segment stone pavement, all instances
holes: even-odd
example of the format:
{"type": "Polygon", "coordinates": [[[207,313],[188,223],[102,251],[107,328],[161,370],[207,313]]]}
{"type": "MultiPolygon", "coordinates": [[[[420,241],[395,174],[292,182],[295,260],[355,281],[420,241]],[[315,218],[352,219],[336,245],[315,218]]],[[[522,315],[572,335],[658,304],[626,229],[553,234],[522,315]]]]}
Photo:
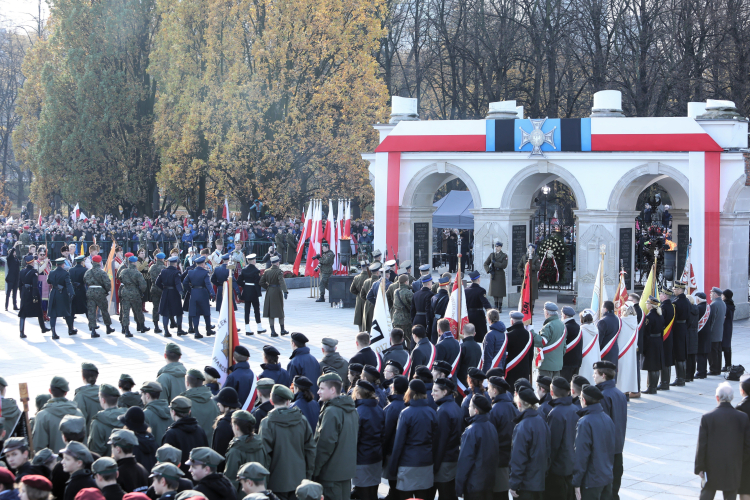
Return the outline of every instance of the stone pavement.
{"type": "MultiPolygon", "coordinates": [[[[164,345],[171,340],[182,347],[184,365],[201,369],[209,362],[214,338],[195,340],[190,336],[167,339],[152,332],[145,334],[134,333],[133,339],[125,339],[115,318],[116,333],[90,340],[86,320],[77,317],[78,336],[68,338],[62,319],[58,320],[60,341],[52,341],[49,334],[42,335],[36,321],[27,321],[27,340],[20,340],[18,333],[18,320],[14,312],[0,312],[0,330],[3,340],[0,352],[0,373],[9,383],[7,396],[18,399],[18,382],[28,382],[32,401],[36,394],[47,392],[49,382],[54,375],[65,376],[74,388],[82,384],[80,377],[80,362],[93,361],[100,370],[100,382],[116,383],[121,373],[129,373],[139,386],[144,380],[153,380],[163,363],[164,345]]],[[[672,390],[630,401],[628,408],[628,426],[624,456],[625,470],[620,498],[637,500],[644,499],[699,498],[700,479],[692,473],[700,416],[717,405],[713,395],[721,377],[709,377],[672,390]]],[[[287,317],[286,327],[290,332],[299,331],[308,335],[313,353],[318,355],[322,337],[339,338],[339,350],[346,359],[355,353],[354,337],[358,331],[352,323],[353,309],[335,309],[308,298],[309,289],[291,290],[285,305],[287,317]]],[[[240,340],[251,352],[251,368],[259,374],[263,345],[270,344],[280,349],[282,364],[293,351],[288,337],[271,339],[267,334],[246,337],[241,331],[240,340]]],[[[750,322],[735,322],[733,339],[734,363],[750,366],[750,322]]],[[[544,300],[553,300],[554,294],[542,292],[536,307],[535,325],[542,325],[541,313],[544,300]]],[[[238,327],[244,329],[241,303],[237,312],[238,327]]],[[[738,383],[731,383],[735,391],[735,405],[740,401],[738,383]]],[[[213,323],[218,321],[218,313],[213,311],[213,323]]],[[[147,326],[154,328],[147,313],[147,326]]],[[[581,374],[589,378],[590,374],[583,370],[581,374]]]]}

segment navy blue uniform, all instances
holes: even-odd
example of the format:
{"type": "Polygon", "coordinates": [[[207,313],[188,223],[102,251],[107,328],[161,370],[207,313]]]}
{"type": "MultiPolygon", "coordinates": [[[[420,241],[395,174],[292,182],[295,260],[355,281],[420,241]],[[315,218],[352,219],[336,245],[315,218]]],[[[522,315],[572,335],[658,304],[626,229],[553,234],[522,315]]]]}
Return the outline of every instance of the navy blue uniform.
{"type": "Polygon", "coordinates": [[[450,393],[436,402],[438,407],[437,412],[437,429],[436,438],[434,444],[434,473],[437,474],[443,463],[454,463],[459,461],[459,449],[461,442],[461,436],[464,430],[464,415],[462,410],[455,401],[454,397],[450,393]]]}
{"type": "Polygon", "coordinates": [[[255,377],[247,361],[235,363],[232,367],[232,371],[227,377],[223,387],[230,387],[234,388],[238,395],[238,400],[242,406],[246,400],[250,395],[250,391],[255,380],[255,377]]]}
{"type": "Polygon", "coordinates": [[[493,308],[486,297],[487,291],[477,283],[473,283],[465,289],[466,303],[469,321],[475,326],[476,330],[475,335],[477,342],[482,342],[487,332],[487,323],[485,311],[493,308]]]}
{"type": "Polygon", "coordinates": [[[320,407],[318,402],[314,399],[308,402],[300,391],[294,394],[294,398],[290,406],[291,407],[296,407],[300,409],[310,425],[311,429],[315,429],[317,425],[320,413],[320,407]]]}
{"type": "Polygon", "coordinates": [[[619,348],[616,340],[612,345],[606,356],[603,352],[606,345],[616,336],[620,329],[620,319],[612,312],[606,311],[600,320],[597,324],[599,335],[600,350],[602,348],[602,360],[607,360],[613,362],[617,367],[619,354],[619,348]]]}
{"type": "Polygon", "coordinates": [[[170,265],[164,268],[159,275],[154,285],[161,289],[162,293],[158,313],[163,317],[167,317],[176,316],[180,318],[180,324],[183,313],[181,297],[183,292],[182,284],[180,278],[181,274],[178,268],[170,265]]]}
{"type": "Polygon", "coordinates": [[[498,467],[508,467],[510,462],[513,431],[515,427],[515,420],[520,414],[513,401],[512,395],[506,392],[495,397],[492,401],[492,409],[489,414],[489,419],[495,426],[498,437],[498,444],[499,454],[498,467]]]}
{"type": "Polygon", "coordinates": [[[512,449],[511,453],[509,486],[511,490],[518,492],[540,492],[544,490],[546,474],[548,467],[550,452],[550,442],[551,438],[549,428],[537,410],[529,407],[515,419],[516,426],[513,432],[512,449]]]}
{"type": "Polygon", "coordinates": [[[362,364],[363,366],[368,365],[375,367],[380,371],[382,371],[382,359],[379,354],[374,351],[371,347],[368,346],[363,348],[359,351],[349,360],[349,364],[356,363],[362,364]]]}
{"type": "Polygon", "coordinates": [[[426,399],[412,400],[409,406],[402,410],[397,425],[388,473],[392,476],[397,476],[399,466],[410,467],[433,466],[433,445],[437,430],[437,415],[435,410],[430,407],[426,399]]]}
{"type": "Polygon", "coordinates": [[[74,291],[74,295],[71,310],[72,315],[81,314],[87,314],[87,307],[86,286],[84,280],[84,276],[87,269],[80,261],[75,266],[70,269],[69,274],[74,291]]]}
{"type": "MultiPolygon", "coordinates": [[[[440,360],[445,361],[453,367],[458,365],[461,349],[459,342],[454,338],[452,333],[448,331],[441,336],[436,346],[436,361],[440,360]]],[[[449,377],[451,380],[455,381],[455,373],[449,377]]]]}
{"type": "MultiPolygon", "coordinates": [[[[573,487],[609,489],[613,479],[613,469],[615,445],[615,426],[600,404],[592,404],[578,411],[580,418],[577,424],[577,429],[575,441],[575,462],[572,483],[573,487]]],[[[611,495],[602,495],[602,498],[607,498],[611,495]]]]}
{"type": "Polygon", "coordinates": [[[490,325],[490,330],[486,335],[483,342],[483,363],[482,367],[485,372],[496,367],[505,370],[507,354],[506,328],[503,322],[499,321],[490,325]]]}
{"type": "Polygon", "coordinates": [[[489,493],[493,490],[495,479],[495,473],[498,466],[497,432],[495,427],[489,420],[489,414],[478,414],[471,418],[467,427],[461,438],[460,453],[456,475],[456,495],[466,498],[466,495],[484,493],[485,498],[489,497],[489,493]]]}
{"type": "Polygon", "coordinates": [[[417,366],[428,366],[430,369],[436,355],[436,348],[426,337],[419,340],[419,341],[414,348],[411,354],[412,358],[412,363],[410,377],[412,377],[415,371],[417,366]]]}
{"type": "Polygon", "coordinates": [[[431,331],[433,319],[433,315],[431,305],[431,300],[433,295],[429,288],[422,288],[413,295],[413,305],[411,309],[412,325],[416,325],[419,324],[424,326],[429,335],[431,331]]]}
{"type": "Polygon", "coordinates": [[[398,420],[401,413],[405,406],[403,394],[392,394],[388,396],[389,403],[384,410],[384,416],[383,451],[384,457],[390,457],[392,450],[395,437],[398,420]]]}
{"type": "Polygon", "coordinates": [[[317,395],[317,381],[320,376],[320,365],[316,358],[310,354],[310,350],[307,346],[296,348],[290,357],[290,361],[286,369],[289,375],[292,379],[297,375],[301,375],[307,377],[313,384],[311,390],[313,394],[317,395]]]}
{"type": "Polygon", "coordinates": [[[359,399],[355,401],[356,408],[359,418],[358,436],[357,441],[357,465],[369,465],[382,462],[383,456],[383,437],[385,421],[385,417],[383,409],[378,405],[378,401],[374,399],[359,399]]]}
{"type": "MultiPolygon", "coordinates": [[[[229,277],[229,271],[225,263],[217,267],[211,277],[211,283],[216,286],[216,311],[220,311],[223,298],[223,286],[229,277]]],[[[240,291],[236,281],[232,281],[232,287],[235,293],[239,294],[240,291]]],[[[236,310],[236,304],[234,303],[236,310]]]]}
{"type": "Polygon", "coordinates": [[[551,410],[547,416],[547,422],[550,428],[551,436],[550,459],[550,467],[547,478],[546,491],[551,495],[560,498],[572,498],[574,494],[572,483],[572,478],[575,454],[574,448],[576,433],[576,427],[579,417],[578,413],[579,408],[572,404],[572,397],[568,396],[551,400],[549,404],[551,410]]]}
{"type": "Polygon", "coordinates": [[[292,382],[292,378],[286,370],[282,368],[280,363],[272,364],[265,363],[260,365],[263,370],[258,379],[267,378],[273,379],[276,384],[286,385],[284,386],[290,387],[292,382]]]}
{"type": "Polygon", "coordinates": [[[261,315],[259,299],[262,295],[262,288],[260,285],[260,273],[257,267],[252,264],[248,264],[241,272],[238,279],[239,284],[242,288],[241,297],[245,304],[244,308],[245,324],[249,324],[249,315],[251,307],[254,311],[256,324],[261,322],[261,315]]]}
{"type": "Polygon", "coordinates": [[[69,329],[69,333],[73,333],[73,321],[71,305],[74,294],[74,289],[68,272],[63,267],[59,266],[50,272],[47,278],[47,282],[50,288],[49,294],[48,313],[50,320],[50,324],[54,335],[55,331],[56,317],[65,317],[69,329]]]}
{"type": "Polygon", "coordinates": [[[189,271],[183,282],[184,289],[189,290],[190,296],[188,314],[192,319],[195,332],[197,333],[200,317],[203,316],[207,330],[211,328],[210,309],[209,298],[215,298],[208,271],[200,267],[189,271]]]}
{"type": "Polygon", "coordinates": [[[438,292],[431,297],[431,306],[433,317],[431,332],[431,340],[436,343],[438,338],[437,325],[438,320],[444,317],[450,298],[447,288],[444,286],[439,288],[438,292]]]}
{"type": "Polygon", "coordinates": [[[599,402],[605,414],[609,416],[613,423],[615,428],[615,437],[614,462],[612,490],[612,496],[617,499],[623,472],[623,452],[625,441],[627,422],[627,398],[616,386],[615,380],[608,380],[597,385],[605,398],[599,402]]]}

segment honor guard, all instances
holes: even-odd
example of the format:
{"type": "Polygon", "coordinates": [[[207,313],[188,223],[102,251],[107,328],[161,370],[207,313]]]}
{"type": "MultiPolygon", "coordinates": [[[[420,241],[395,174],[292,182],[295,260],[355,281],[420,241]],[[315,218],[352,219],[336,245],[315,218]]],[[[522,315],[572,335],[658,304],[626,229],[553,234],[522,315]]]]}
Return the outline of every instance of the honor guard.
{"type": "Polygon", "coordinates": [[[190,291],[189,317],[193,320],[194,339],[199,339],[203,337],[199,332],[198,328],[201,316],[204,318],[204,322],[206,327],[207,335],[213,334],[210,316],[210,305],[209,300],[215,299],[215,295],[210,280],[208,271],[206,267],[206,256],[201,256],[193,260],[197,268],[189,271],[183,282],[183,288],[190,291]]]}
{"type": "Polygon", "coordinates": [[[490,274],[490,283],[488,293],[494,300],[496,309],[502,314],[502,303],[503,299],[506,295],[506,279],[505,270],[508,264],[508,255],[502,251],[503,243],[497,240],[494,244],[494,252],[489,255],[484,263],[484,268],[486,272],[490,274]]]}
{"type": "Polygon", "coordinates": [[[441,277],[438,281],[438,288],[437,293],[431,298],[431,307],[433,315],[433,319],[431,337],[431,341],[434,343],[438,342],[439,334],[437,328],[437,324],[440,319],[444,318],[447,307],[450,300],[450,297],[448,288],[450,284],[450,277],[441,277]]]}
{"type": "Polygon", "coordinates": [[[375,261],[369,267],[370,277],[365,280],[360,291],[360,297],[363,303],[362,331],[370,331],[371,328],[375,304],[366,299],[372,287],[373,282],[380,278],[380,270],[383,263],[375,261]]]}
{"type": "Polygon", "coordinates": [[[69,274],[64,268],[66,259],[62,257],[55,260],[56,267],[47,277],[47,282],[50,287],[50,291],[48,309],[48,315],[50,319],[50,324],[53,339],[59,339],[56,333],[56,320],[58,316],[64,317],[68,326],[68,333],[70,336],[74,335],[78,332],[73,326],[73,318],[71,308],[71,302],[74,295],[74,289],[69,274]]]}
{"type": "Polygon", "coordinates": [[[173,316],[177,317],[177,335],[179,336],[188,334],[182,328],[182,317],[183,315],[181,298],[183,293],[182,283],[180,279],[179,262],[179,257],[175,255],[170,257],[168,260],[169,265],[161,271],[154,285],[161,290],[161,298],[159,307],[159,311],[164,329],[164,337],[171,337],[169,330],[169,318],[173,316]]]}
{"type": "Polygon", "coordinates": [[[465,289],[466,305],[468,314],[469,322],[475,325],[476,329],[476,338],[477,342],[482,342],[487,331],[487,324],[485,316],[485,311],[493,308],[486,297],[487,292],[479,283],[481,275],[477,269],[468,273],[472,283],[465,289]]]}
{"type": "Polygon", "coordinates": [[[271,268],[267,269],[261,277],[260,282],[260,286],[266,289],[263,316],[269,319],[272,337],[278,336],[274,328],[274,319],[279,318],[280,334],[285,335],[289,333],[284,327],[284,301],[288,296],[288,292],[283,274],[279,267],[280,258],[274,255],[271,259],[271,268]]]}
{"type": "Polygon", "coordinates": [[[320,273],[320,281],[319,286],[320,296],[315,302],[325,302],[325,294],[329,279],[333,272],[333,266],[335,258],[335,254],[330,250],[328,242],[324,241],[322,244],[322,250],[320,254],[313,257],[313,260],[318,260],[318,265],[320,273]]]}
{"type": "Polygon", "coordinates": [[[74,291],[74,295],[71,307],[71,311],[74,321],[76,315],[81,314],[86,315],[87,311],[86,286],[84,280],[84,276],[87,270],[83,265],[83,261],[85,258],[83,255],[75,256],[75,265],[70,269],[69,274],[74,291]]]}
{"type": "Polygon", "coordinates": [[[261,323],[261,315],[259,299],[262,295],[262,289],[260,285],[260,272],[256,265],[257,259],[256,253],[252,253],[247,256],[247,265],[242,270],[238,279],[239,284],[242,288],[241,298],[244,302],[244,308],[245,330],[246,335],[253,335],[254,333],[250,323],[250,310],[253,309],[258,334],[266,332],[261,323]]]}
{"type": "Polygon", "coordinates": [[[430,268],[429,264],[424,264],[419,267],[420,275],[419,277],[415,279],[412,283],[412,289],[414,293],[418,292],[422,287],[422,279],[430,274],[430,268]]]}
{"type": "Polygon", "coordinates": [[[132,255],[128,257],[127,267],[123,266],[119,272],[121,285],[120,293],[121,321],[123,332],[126,337],[133,337],[129,330],[129,318],[131,308],[135,318],[137,331],[143,333],[148,332],[150,328],[145,327],[145,320],[142,310],[142,297],[146,292],[146,282],[141,273],[136,269],[135,265],[139,259],[132,255]]]}
{"type": "MultiPolygon", "coordinates": [[[[230,256],[228,253],[221,256],[222,261],[220,265],[214,269],[213,275],[211,277],[211,283],[216,286],[216,311],[220,311],[223,298],[223,286],[229,277],[229,270],[227,266],[230,256]]],[[[237,294],[241,293],[237,284],[233,279],[232,284],[233,291],[237,294]]],[[[234,294],[232,298],[234,305],[234,294]]]]}
{"type": "Polygon", "coordinates": [[[19,272],[19,279],[21,291],[21,307],[18,314],[19,320],[20,338],[26,338],[24,331],[26,318],[37,318],[42,332],[45,333],[50,330],[45,327],[41,301],[38,285],[38,275],[34,265],[35,259],[33,255],[25,255],[24,260],[26,267],[19,272]]]}
{"type": "Polygon", "coordinates": [[[413,295],[413,305],[411,311],[412,325],[422,325],[425,329],[426,335],[431,331],[433,319],[431,304],[431,300],[433,295],[430,289],[432,282],[432,276],[428,274],[421,279],[422,288],[413,295]]]}
{"type": "Polygon", "coordinates": [[[357,325],[360,331],[364,331],[363,324],[364,302],[360,294],[363,288],[363,283],[370,277],[366,261],[361,261],[357,263],[361,272],[354,277],[350,286],[350,292],[356,296],[354,319],[353,324],[357,325]]]}
{"type": "Polygon", "coordinates": [[[159,310],[162,293],[162,289],[156,286],[156,282],[162,270],[166,267],[164,262],[165,254],[160,252],[155,255],[155,262],[150,267],[148,273],[152,284],[150,292],[150,296],[152,304],[152,318],[155,333],[163,333],[159,326],[159,310]]]}

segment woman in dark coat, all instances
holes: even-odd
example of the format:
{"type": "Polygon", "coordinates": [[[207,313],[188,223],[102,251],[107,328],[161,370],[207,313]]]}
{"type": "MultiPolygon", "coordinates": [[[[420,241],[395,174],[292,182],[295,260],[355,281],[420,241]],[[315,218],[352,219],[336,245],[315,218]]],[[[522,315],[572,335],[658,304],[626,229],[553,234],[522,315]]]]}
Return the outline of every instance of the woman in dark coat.
{"type": "Polygon", "coordinates": [[[656,389],[661,371],[664,365],[664,349],[663,342],[664,320],[661,314],[660,304],[658,300],[650,297],[647,302],[648,312],[643,325],[644,333],[643,338],[642,369],[648,371],[648,388],[645,394],[656,394],[658,389],[656,389]]]}
{"type": "Polygon", "coordinates": [[[466,393],[464,400],[462,402],[461,406],[463,410],[465,420],[469,420],[469,406],[473,395],[477,394],[485,396],[491,405],[491,399],[485,390],[484,386],[484,382],[487,377],[480,369],[473,367],[469,369],[467,377],[467,385],[469,389],[466,393]]]}
{"type": "Polygon", "coordinates": [[[9,296],[13,295],[13,310],[18,310],[17,301],[17,294],[19,285],[20,267],[20,260],[21,256],[18,253],[21,242],[17,241],[14,246],[8,253],[6,260],[5,280],[6,284],[5,293],[6,291],[5,311],[8,311],[9,296]]]}
{"type": "Polygon", "coordinates": [[[696,357],[698,350],[698,329],[699,315],[698,306],[695,302],[695,298],[691,295],[686,296],[690,302],[690,313],[688,318],[687,349],[686,382],[693,382],[696,368],[696,357]]]}
{"type": "Polygon", "coordinates": [[[20,319],[19,324],[21,338],[27,338],[24,332],[25,326],[25,318],[37,317],[42,333],[50,331],[45,325],[43,317],[41,297],[38,286],[38,274],[33,266],[35,258],[31,255],[27,255],[24,259],[26,267],[19,272],[19,282],[21,290],[21,306],[18,315],[20,319]]]}
{"type": "Polygon", "coordinates": [[[461,436],[464,430],[464,417],[463,412],[456,402],[454,396],[455,385],[450,379],[442,378],[437,380],[433,386],[432,392],[433,398],[438,406],[437,414],[438,422],[438,431],[434,446],[434,464],[433,468],[435,476],[434,481],[440,498],[447,499],[456,499],[455,485],[456,481],[456,472],[458,465],[461,436]]]}
{"type": "MultiPolygon", "coordinates": [[[[214,396],[211,397],[217,404],[220,413],[214,424],[214,432],[212,438],[211,448],[222,456],[226,456],[230,441],[235,437],[232,427],[232,416],[241,406],[238,399],[238,392],[232,387],[225,387],[214,396]]],[[[219,467],[219,472],[223,472],[225,463],[219,467]]]]}
{"type": "Polygon", "coordinates": [[[358,498],[362,500],[378,500],[377,492],[382,470],[383,451],[384,413],[380,406],[375,388],[371,383],[365,380],[359,380],[354,390],[354,399],[359,419],[359,425],[357,443],[357,460],[356,475],[352,480],[352,485],[358,490],[358,498]]]}
{"type": "Polygon", "coordinates": [[[306,376],[296,375],[293,380],[292,386],[294,394],[294,398],[290,406],[299,408],[310,424],[311,429],[316,429],[320,413],[320,408],[319,404],[315,399],[311,390],[313,383],[306,376]]]}
{"type": "Polygon", "coordinates": [[[397,475],[389,473],[389,464],[396,432],[398,421],[401,413],[405,407],[404,396],[408,388],[408,380],[406,376],[399,375],[393,378],[390,388],[391,393],[388,397],[389,403],[384,410],[384,415],[383,454],[384,458],[383,462],[384,466],[382,474],[383,478],[388,480],[391,491],[396,491],[397,475]]]}
{"type": "Polygon", "coordinates": [[[725,363],[722,372],[728,372],[732,365],[732,359],[731,361],[732,351],[731,346],[733,330],[733,318],[735,310],[735,305],[733,299],[733,292],[729,289],[725,289],[722,295],[722,298],[726,305],[726,313],[723,328],[722,349],[724,356],[725,363]]]}

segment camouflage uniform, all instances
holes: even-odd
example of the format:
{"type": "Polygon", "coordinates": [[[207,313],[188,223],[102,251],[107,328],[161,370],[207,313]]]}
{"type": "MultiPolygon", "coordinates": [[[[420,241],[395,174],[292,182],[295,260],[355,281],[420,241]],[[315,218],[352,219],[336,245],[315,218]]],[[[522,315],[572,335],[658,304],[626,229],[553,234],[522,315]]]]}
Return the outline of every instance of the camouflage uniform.
{"type": "Polygon", "coordinates": [[[102,268],[100,263],[93,263],[93,267],[87,271],[84,276],[84,282],[87,287],[87,317],[89,321],[89,327],[92,332],[96,327],[97,306],[101,312],[105,325],[110,327],[111,319],[108,311],[107,300],[107,296],[111,289],[111,284],[110,279],[102,268]]]}
{"type": "Polygon", "coordinates": [[[22,257],[28,253],[29,247],[31,243],[30,239],[30,235],[28,231],[24,231],[20,234],[19,238],[22,243],[20,250],[20,254],[22,257]]]}
{"type": "Polygon", "coordinates": [[[145,325],[145,319],[142,310],[142,296],[146,289],[146,283],[141,273],[133,265],[128,265],[122,267],[119,273],[119,278],[122,284],[120,292],[121,315],[120,319],[124,331],[128,331],[130,310],[132,308],[138,330],[142,329],[145,325]]]}
{"type": "Polygon", "coordinates": [[[321,253],[318,260],[320,269],[320,282],[319,286],[320,296],[324,300],[329,279],[333,272],[333,265],[335,258],[335,254],[330,250],[321,253]]]}
{"type": "Polygon", "coordinates": [[[400,284],[399,288],[394,293],[394,299],[392,313],[392,319],[394,328],[398,328],[402,329],[405,335],[405,340],[409,340],[411,336],[411,329],[412,325],[411,316],[411,308],[413,305],[413,289],[407,284],[400,284]]]}
{"type": "Polygon", "coordinates": [[[155,328],[154,333],[159,333],[162,331],[159,327],[159,316],[158,311],[162,293],[162,289],[155,285],[157,279],[162,270],[166,267],[163,260],[156,260],[151,266],[148,271],[152,285],[150,292],[150,296],[153,307],[152,310],[152,315],[155,328]]]}

